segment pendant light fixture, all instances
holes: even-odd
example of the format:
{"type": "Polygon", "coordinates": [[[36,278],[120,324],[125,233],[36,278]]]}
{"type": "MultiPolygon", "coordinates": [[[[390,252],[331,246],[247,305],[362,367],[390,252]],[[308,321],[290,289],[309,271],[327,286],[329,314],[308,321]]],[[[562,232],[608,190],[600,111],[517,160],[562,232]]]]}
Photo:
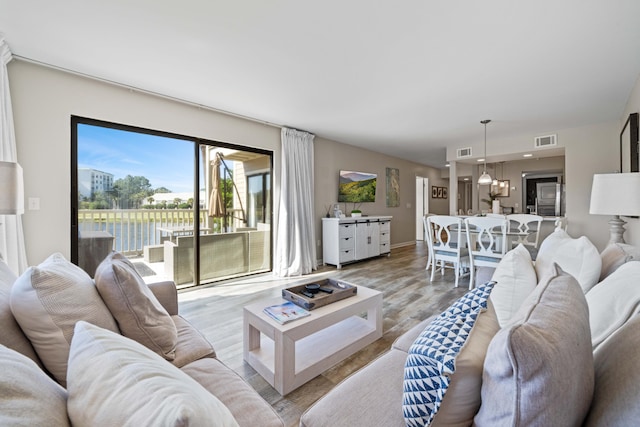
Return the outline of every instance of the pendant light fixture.
{"type": "Polygon", "coordinates": [[[492,121],[488,119],[486,120],[482,120],[481,122],[484,126],[484,167],[482,175],[479,177],[478,182],[479,185],[489,185],[492,183],[492,179],[490,175],[486,172],[486,125],[492,121]]]}

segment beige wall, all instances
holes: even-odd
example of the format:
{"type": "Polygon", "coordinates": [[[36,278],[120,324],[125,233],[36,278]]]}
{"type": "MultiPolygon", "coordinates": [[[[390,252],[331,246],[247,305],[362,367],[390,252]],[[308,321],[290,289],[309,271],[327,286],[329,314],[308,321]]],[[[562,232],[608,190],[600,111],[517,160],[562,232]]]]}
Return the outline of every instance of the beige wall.
{"type": "MultiPolygon", "coordinates": [[[[70,116],[76,115],[135,126],[265,149],[273,151],[275,174],[279,175],[280,153],[280,128],[213,112],[208,110],[53,70],[14,59],[8,66],[19,161],[24,168],[25,198],[39,197],[41,209],[37,211],[26,210],[23,218],[28,264],[36,264],[55,251],[70,258],[70,140],[70,116]]],[[[274,201],[279,195],[277,187],[274,191],[274,201]]]]}
{"type": "MultiPolygon", "coordinates": [[[[25,179],[25,198],[39,197],[41,209],[37,211],[26,210],[23,218],[28,264],[37,264],[55,251],[70,258],[70,170],[70,117],[74,115],[264,149],[274,151],[274,172],[273,181],[275,225],[279,200],[280,128],[244,119],[152,95],[54,70],[15,59],[8,66],[16,132],[18,158],[24,169],[25,179]]],[[[339,169],[353,169],[378,173],[380,179],[375,203],[362,205],[365,214],[392,215],[392,246],[415,241],[415,175],[429,177],[431,185],[446,185],[436,169],[316,137],[315,144],[316,168],[315,172],[317,240],[321,238],[321,217],[326,214],[324,207],[337,202],[339,169]],[[385,167],[400,168],[401,204],[396,208],[387,208],[385,201],[385,167]]],[[[448,211],[443,200],[443,207],[434,206],[441,214],[448,211]]],[[[322,252],[318,246],[318,259],[322,252]]]]}
{"type": "MultiPolygon", "coordinates": [[[[619,131],[621,130],[623,125],[626,121],[629,114],[640,112],[640,77],[639,77],[631,93],[619,125],[619,131]]],[[[627,230],[624,236],[626,242],[640,247],[640,219],[628,218],[624,218],[627,223],[626,228],[627,230]]]]}
{"type": "MultiPolygon", "coordinates": [[[[392,215],[391,246],[415,242],[415,177],[420,176],[429,179],[429,185],[447,186],[447,182],[441,178],[439,170],[426,166],[355,147],[316,137],[314,146],[315,166],[315,202],[317,219],[325,216],[328,208],[332,211],[333,205],[337,203],[339,170],[352,170],[378,174],[375,203],[364,203],[359,207],[365,215],[392,215]],[[386,207],[386,190],[385,179],[387,167],[400,169],[400,207],[386,207]]],[[[448,213],[448,201],[443,199],[430,199],[430,211],[440,213],[448,213]]],[[[321,221],[317,220],[316,239],[321,239],[321,221]]],[[[352,209],[353,203],[347,203],[348,212],[352,209]]],[[[321,258],[321,247],[318,247],[318,258],[321,258]]],[[[345,212],[345,204],[341,203],[341,209],[345,212]]]]}
{"type": "MultiPolygon", "coordinates": [[[[40,197],[41,210],[26,211],[23,218],[28,260],[30,264],[38,263],[54,251],[70,256],[70,116],[75,115],[270,150],[274,152],[274,209],[277,213],[279,194],[280,128],[109,84],[103,83],[14,59],[8,66],[14,113],[19,160],[25,170],[25,197],[40,197]]],[[[342,169],[353,169],[377,173],[380,179],[375,203],[362,205],[363,213],[373,215],[392,215],[392,246],[415,241],[415,176],[429,177],[429,185],[447,186],[447,181],[437,169],[317,137],[315,147],[315,171],[317,240],[321,238],[321,217],[326,214],[325,208],[337,202],[338,171],[342,169]],[[386,167],[400,168],[400,207],[386,208],[384,179],[386,167]]],[[[623,119],[612,122],[548,132],[558,134],[558,142],[565,150],[565,165],[567,188],[567,210],[570,220],[570,235],[586,235],[602,250],[608,239],[608,218],[587,214],[593,173],[616,171],[619,163],[619,134],[623,119]]],[[[516,147],[531,146],[532,135],[525,135],[505,141],[491,142],[498,147],[511,146],[513,151],[524,151],[516,147]]],[[[637,219],[630,219],[625,237],[629,243],[640,244],[640,226],[637,219]]],[[[640,110],[640,84],[636,84],[624,114],[640,110]]],[[[449,200],[430,198],[430,212],[445,214],[449,212],[449,200]]],[[[318,258],[322,250],[318,247],[318,258]]]]}

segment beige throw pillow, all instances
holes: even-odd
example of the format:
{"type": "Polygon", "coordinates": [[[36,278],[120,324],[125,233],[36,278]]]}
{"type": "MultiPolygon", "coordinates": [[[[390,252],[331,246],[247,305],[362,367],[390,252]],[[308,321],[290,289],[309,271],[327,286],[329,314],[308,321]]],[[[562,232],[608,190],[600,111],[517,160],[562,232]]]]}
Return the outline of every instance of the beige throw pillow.
{"type": "Polygon", "coordinates": [[[576,279],[561,270],[557,265],[553,265],[542,277],[540,283],[523,304],[508,326],[498,332],[489,346],[485,361],[482,386],[482,404],[473,422],[478,426],[576,426],[581,424],[589,408],[593,393],[594,381],[593,357],[591,346],[588,310],[584,294],[576,279]]]}
{"type": "Polygon", "coordinates": [[[96,286],[102,298],[116,320],[122,334],[138,342],[167,359],[172,361],[175,357],[176,345],[178,340],[176,327],[171,317],[153,294],[133,265],[127,258],[116,252],[112,252],[96,269],[95,278],[96,286]]]}
{"type": "Polygon", "coordinates": [[[0,378],[0,426],[22,426],[26,427],[39,426],[69,426],[69,421],[67,415],[67,392],[39,368],[32,360],[21,354],[0,344],[1,373],[0,378]]]}
{"type": "Polygon", "coordinates": [[[36,267],[30,267],[15,282],[11,290],[11,310],[18,323],[31,342],[43,364],[61,385],[65,385],[68,354],[74,327],[77,321],[83,320],[118,333],[116,322],[101,298],[92,280],[84,270],[66,260],[63,255],[56,252],[36,267]]]}
{"type": "Polygon", "coordinates": [[[638,348],[640,348],[640,316],[635,316],[615,333],[594,353],[595,381],[594,394],[589,413],[584,423],[584,427],[607,426],[630,426],[637,425],[640,418],[640,405],[638,405],[638,396],[640,396],[640,360],[637,356],[638,348]]]}
{"type": "Polygon", "coordinates": [[[69,354],[68,387],[68,411],[73,426],[236,426],[236,421],[226,406],[193,379],[155,353],[135,341],[85,322],[78,322],[69,354]]]}

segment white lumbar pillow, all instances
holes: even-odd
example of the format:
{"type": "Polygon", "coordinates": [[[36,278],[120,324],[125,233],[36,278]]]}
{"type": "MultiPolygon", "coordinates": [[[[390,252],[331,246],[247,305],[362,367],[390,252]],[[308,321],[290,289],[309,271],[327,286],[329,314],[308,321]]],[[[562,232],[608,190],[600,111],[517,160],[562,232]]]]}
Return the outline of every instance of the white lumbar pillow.
{"type": "Polygon", "coordinates": [[[640,312],[640,287],[637,282],[640,277],[640,261],[630,261],[621,266],[601,282],[592,288],[586,295],[587,303],[589,307],[589,313],[592,343],[594,350],[631,318],[640,312]]]}
{"type": "Polygon", "coordinates": [[[535,269],[538,277],[541,277],[543,272],[549,269],[556,262],[563,270],[576,278],[585,293],[599,281],[601,271],[602,261],[599,253],[597,249],[589,239],[585,236],[575,239],[568,235],[565,231],[560,229],[553,232],[542,242],[535,263],[535,269]]]}
{"type": "Polygon", "coordinates": [[[506,253],[498,265],[493,275],[491,280],[496,283],[490,297],[496,312],[499,323],[501,327],[505,326],[537,284],[537,278],[536,274],[529,251],[520,243],[516,248],[506,253]]]}

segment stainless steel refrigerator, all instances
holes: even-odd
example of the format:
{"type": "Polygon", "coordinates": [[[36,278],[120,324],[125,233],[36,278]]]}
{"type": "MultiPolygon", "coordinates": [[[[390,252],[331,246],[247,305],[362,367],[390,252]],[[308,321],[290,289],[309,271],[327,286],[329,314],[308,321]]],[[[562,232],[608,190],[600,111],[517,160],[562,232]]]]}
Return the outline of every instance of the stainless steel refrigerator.
{"type": "Polygon", "coordinates": [[[536,200],[536,211],[538,215],[545,216],[560,216],[564,215],[564,184],[549,182],[551,183],[537,183],[536,187],[537,191],[536,200]]]}

